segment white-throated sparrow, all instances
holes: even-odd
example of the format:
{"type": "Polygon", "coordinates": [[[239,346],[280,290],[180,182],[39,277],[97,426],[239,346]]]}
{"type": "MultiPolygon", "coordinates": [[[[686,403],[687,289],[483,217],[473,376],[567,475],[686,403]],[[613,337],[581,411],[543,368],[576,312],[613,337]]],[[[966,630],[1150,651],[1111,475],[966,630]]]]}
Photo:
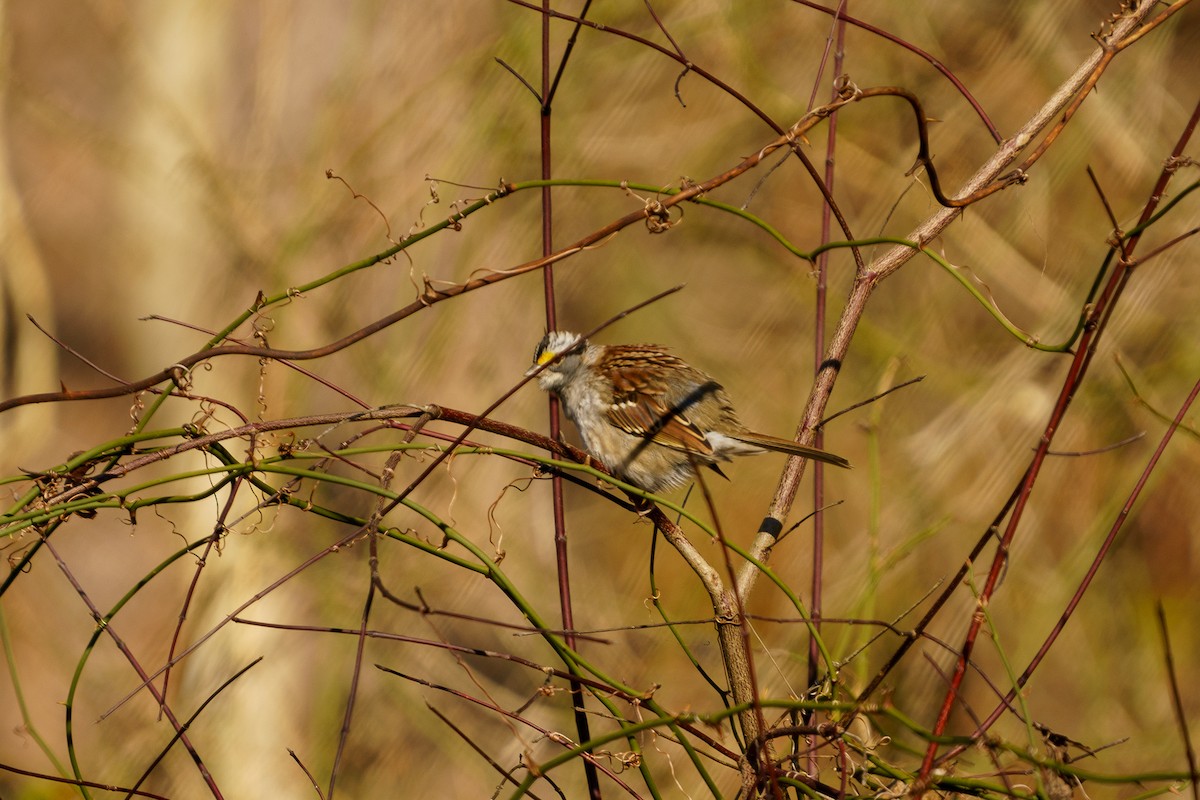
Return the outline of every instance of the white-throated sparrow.
{"type": "Polygon", "coordinates": [[[770,450],[848,467],[845,458],[790,441],[753,432],[741,424],[724,388],[712,378],[656,345],[593,345],[574,332],[551,331],[539,342],[528,376],[538,371],[540,388],[558,395],[566,415],[578,428],[586,450],[619,478],[653,493],[682,485],[694,476],[697,466],[708,466],[720,473],[717,462],[770,450]]]}

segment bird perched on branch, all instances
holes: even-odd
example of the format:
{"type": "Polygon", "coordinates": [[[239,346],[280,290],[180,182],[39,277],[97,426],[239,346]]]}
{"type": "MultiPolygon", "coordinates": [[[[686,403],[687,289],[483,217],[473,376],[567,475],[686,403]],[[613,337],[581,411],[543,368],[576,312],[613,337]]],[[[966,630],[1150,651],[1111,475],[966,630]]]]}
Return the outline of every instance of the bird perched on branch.
{"type": "Polygon", "coordinates": [[[715,380],[657,345],[594,345],[573,332],[551,331],[538,344],[528,376],[537,374],[541,388],[558,396],[565,412],[579,430],[586,450],[615,476],[645,490],[656,493],[683,485],[694,476],[698,466],[707,466],[722,474],[717,463],[770,450],[849,468],[849,462],[842,457],[787,440],[750,431],[740,421],[724,388],[715,380]]]}

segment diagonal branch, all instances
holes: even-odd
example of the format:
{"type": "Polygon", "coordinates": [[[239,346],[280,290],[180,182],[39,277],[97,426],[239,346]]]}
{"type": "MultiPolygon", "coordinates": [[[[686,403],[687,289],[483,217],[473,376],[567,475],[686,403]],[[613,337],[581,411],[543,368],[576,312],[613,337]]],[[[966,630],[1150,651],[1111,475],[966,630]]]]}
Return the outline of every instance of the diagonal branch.
{"type": "MultiPolygon", "coordinates": [[[[1116,23],[1094,52],[1014,136],[1006,140],[962,187],[958,197],[978,196],[989,187],[1002,187],[1024,179],[1024,173],[1004,174],[1030,143],[1069,107],[1088,92],[1119,50],[1115,45],[1133,34],[1156,7],[1154,0],[1140,0],[1135,9],[1116,23]]],[[[906,247],[895,247],[883,254],[857,276],[811,391],[809,401],[797,430],[797,442],[811,445],[815,428],[822,417],[841,366],[848,354],[850,344],[872,294],[881,281],[896,272],[919,251],[906,247]]],[[[789,459],[768,514],[760,528],[751,552],[758,560],[766,562],[793,504],[805,464],[802,459],[789,459]]],[[[940,208],[905,237],[922,248],[942,233],[961,213],[961,208],[940,208]]],[[[749,562],[740,573],[742,595],[746,597],[757,579],[757,569],[749,562]]]]}

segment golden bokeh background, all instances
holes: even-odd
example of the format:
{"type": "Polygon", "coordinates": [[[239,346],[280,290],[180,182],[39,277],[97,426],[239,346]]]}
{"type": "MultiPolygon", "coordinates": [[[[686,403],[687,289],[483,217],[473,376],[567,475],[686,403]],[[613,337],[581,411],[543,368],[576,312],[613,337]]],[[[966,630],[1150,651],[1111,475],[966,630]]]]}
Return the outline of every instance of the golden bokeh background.
{"type": "MultiPolygon", "coordinates": [[[[541,17],[510,2],[50,1],[0,4],[4,239],[0,279],[3,396],[112,384],[29,325],[26,315],[104,370],[130,381],[179,361],[254,302],[373,255],[506,181],[536,180],[540,169],[538,101],[497,59],[539,85],[541,17]]],[[[1021,478],[1071,358],[1024,347],[934,261],[917,257],[881,286],[859,327],[829,408],[841,409],[915,375],[925,380],[833,422],[825,441],[857,468],[826,475],[825,615],[913,624],[906,612],[955,571],[1021,478]]],[[[1199,375],[1197,245],[1189,240],[1138,266],[1062,430],[1037,485],[991,613],[999,645],[983,637],[953,730],[993,708],[1006,657],[1019,672],[1054,625],[1166,428],[1199,375]],[[1116,357],[1136,380],[1141,402],[1123,379],[1116,357]]],[[[1011,321],[1043,343],[1067,338],[1103,259],[1112,227],[1085,170],[1091,165],[1123,228],[1133,224],[1198,97],[1200,15],[1188,8],[1121,55],[1027,181],[973,206],[931,247],[977,283],[1011,321]]],[[[555,268],[561,327],[588,330],[629,305],[681,282],[685,290],[616,324],[601,340],[663,342],[725,383],[751,427],[784,436],[793,432],[811,385],[815,280],[810,265],[737,216],[690,204],[667,234],[631,227],[555,268]]],[[[1200,735],[1199,448],[1194,434],[1177,434],[1080,606],[1023,696],[1034,720],[1094,748],[1127,738],[1088,766],[1114,774],[1185,769],[1154,610],[1163,601],[1193,737],[1200,735]]],[[[774,138],[765,124],[723,91],[653,50],[607,31],[582,30],[553,105],[553,176],[671,186],[720,174],[774,138]]],[[[265,659],[215,700],[189,732],[226,797],[315,796],[288,748],[327,786],[354,668],[355,636],[228,625],[176,668],[170,697],[184,716],[250,659],[265,659]]],[[[376,671],[375,662],[517,708],[537,691],[542,675],[415,644],[370,640],[337,790],[347,797],[488,797],[501,778],[426,707],[436,705],[507,769],[526,751],[544,759],[561,751],[532,732],[438,691],[376,671]]],[[[544,328],[542,284],[535,272],[435,306],[307,368],[372,406],[417,402],[479,412],[518,381],[544,328]]],[[[861,2],[850,13],[937,56],[971,91],[1005,136],[1019,128],[1083,60],[1115,2],[861,2]]],[[[330,342],[410,303],[422,278],[459,283],[478,271],[509,268],[541,255],[541,205],[536,189],[512,195],[391,259],[271,308],[258,323],[271,346],[298,350],[330,342]]],[[[63,703],[95,623],[61,568],[43,551],[0,599],[10,650],[0,694],[0,763],[53,774],[28,726],[65,762],[63,703]]],[[[805,113],[831,21],[800,4],[693,1],[653,5],[688,60],[729,84],[785,126],[805,113]]],[[[461,456],[434,474],[414,496],[487,550],[499,541],[505,571],[548,619],[558,620],[549,481],[525,485],[530,468],[496,457],[461,456]]],[[[937,208],[922,174],[908,176],[917,147],[909,110],[884,98],[851,106],[838,116],[836,195],[857,237],[902,236],[937,208]]],[[[649,526],[588,492],[566,489],[577,628],[595,630],[652,623],[649,526]]],[[[211,533],[222,499],[73,520],[54,534],[58,554],[103,613],[180,545],[211,533]]],[[[244,496],[240,519],[202,571],[180,636],[182,647],[349,529],[293,511],[253,510],[244,496]]],[[[145,692],[101,719],[138,681],[125,658],[102,636],[75,690],[73,736],[88,779],[129,786],[172,735],[145,692]]],[[[915,55],[854,27],[846,32],[846,71],[859,86],[900,85],[922,98],[944,187],[952,193],[995,149],[982,123],[949,82],[915,55]]],[[[132,399],[25,407],[0,415],[0,477],[44,469],[130,430],[132,399]]],[[[365,545],[328,557],[245,610],[245,619],[356,630],[369,587],[365,545]]],[[[344,396],[280,365],[227,357],[195,372],[193,390],[267,419],[355,409],[344,396]]],[[[617,630],[581,646],[587,656],[672,709],[715,710],[721,707],[664,630],[617,630]]],[[[381,551],[387,585],[415,603],[521,624],[521,617],[487,580],[395,544],[381,551]]],[[[755,170],[712,196],[764,218],[802,251],[820,243],[820,195],[795,159],[755,170]]],[[[112,624],[145,667],[156,670],[167,654],[197,562],[183,558],[138,593],[112,624]]],[[[414,614],[376,601],[370,628],[554,660],[541,641],[490,625],[414,614]]],[[[741,461],[712,487],[723,531],[748,544],[776,487],[780,458],[741,461]]],[[[566,187],[554,190],[554,241],[561,247],[644,203],[617,188],[566,187]]],[[[892,704],[931,725],[953,658],[930,643],[912,652],[886,683],[892,704]]],[[[756,657],[763,694],[803,693],[807,642],[802,626],[762,622],[756,657]]],[[[660,541],[653,580],[674,619],[703,620],[712,610],[693,574],[660,541]]],[[[210,796],[178,744],[143,788],[175,799],[210,796]]],[[[778,549],[772,566],[803,598],[809,595],[812,525],[804,524],[778,549]]],[[[671,48],[642,3],[598,4],[594,19],[671,48]]],[[[546,399],[527,386],[493,415],[544,432],[546,399]]],[[[1143,254],[1200,223],[1196,201],[1188,198],[1142,241],[1143,254]]],[[[885,636],[843,666],[850,691],[875,673],[899,641],[885,636]]],[[[929,632],[957,648],[973,607],[965,585],[929,632]]],[[[0,772],[0,797],[76,797],[69,788],[0,772]]],[[[836,658],[847,659],[876,629],[829,623],[825,633],[836,658]]],[[[854,274],[848,250],[834,251],[828,268],[832,319],[854,274]]],[[[567,700],[538,699],[528,716],[573,736],[567,700]]],[[[685,629],[704,667],[722,678],[710,624],[685,629]]],[[[314,496],[350,514],[369,514],[370,497],[325,487],[314,496]]],[[[763,582],[750,607],[761,615],[795,618],[785,598],[763,582]]],[[[153,422],[156,429],[201,419],[196,402],[169,401],[153,422]]],[[[706,788],[659,758],[660,784],[698,798],[706,788]]],[[[395,511],[389,521],[437,542],[437,531],[395,511]]],[[[567,797],[583,796],[577,768],[558,775],[567,797]]],[[[823,125],[807,147],[818,167],[825,160],[823,125]]],[[[551,53],[560,54],[571,27],[555,21],[551,53]]],[[[1019,743],[1024,729],[1010,717],[995,732],[1019,743]]],[[[217,408],[208,429],[238,424],[234,414],[217,408]]],[[[404,461],[396,482],[416,477],[426,462],[404,461]]],[[[1136,793],[1089,783],[1091,798],[1136,793]]],[[[1194,166],[1176,175],[1173,194],[1197,178],[1194,166]]],[[[807,482],[791,519],[812,510],[807,482]]],[[[204,467],[200,457],[151,474],[204,467]]],[[[832,70],[826,66],[817,101],[827,100],[832,70]]],[[[30,544],[4,541],[10,560],[30,544]]],[[[730,797],[738,776],[721,773],[730,797]]]]}

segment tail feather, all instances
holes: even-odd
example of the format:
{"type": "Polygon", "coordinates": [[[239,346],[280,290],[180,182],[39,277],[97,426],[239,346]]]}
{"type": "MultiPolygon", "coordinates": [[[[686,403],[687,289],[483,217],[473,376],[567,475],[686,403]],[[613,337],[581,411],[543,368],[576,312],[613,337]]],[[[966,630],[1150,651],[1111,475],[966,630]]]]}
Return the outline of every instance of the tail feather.
{"type": "Polygon", "coordinates": [[[844,468],[852,468],[848,460],[835,454],[787,440],[762,434],[750,432],[729,435],[732,437],[747,444],[787,454],[820,461],[844,468]]]}

